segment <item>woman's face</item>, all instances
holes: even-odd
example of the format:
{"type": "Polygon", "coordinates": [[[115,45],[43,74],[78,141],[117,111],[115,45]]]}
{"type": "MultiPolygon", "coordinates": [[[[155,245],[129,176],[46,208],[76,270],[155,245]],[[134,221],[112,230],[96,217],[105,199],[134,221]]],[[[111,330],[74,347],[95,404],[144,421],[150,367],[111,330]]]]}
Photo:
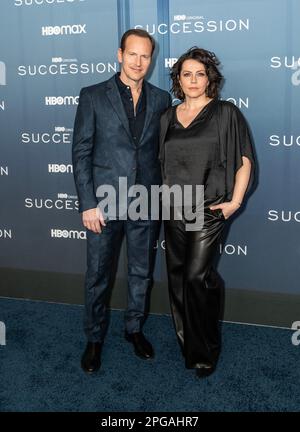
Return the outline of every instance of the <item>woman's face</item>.
{"type": "Polygon", "coordinates": [[[188,59],[183,62],[180,74],[179,81],[183,92],[186,97],[195,98],[200,97],[204,95],[209,82],[204,65],[196,60],[188,59]]]}

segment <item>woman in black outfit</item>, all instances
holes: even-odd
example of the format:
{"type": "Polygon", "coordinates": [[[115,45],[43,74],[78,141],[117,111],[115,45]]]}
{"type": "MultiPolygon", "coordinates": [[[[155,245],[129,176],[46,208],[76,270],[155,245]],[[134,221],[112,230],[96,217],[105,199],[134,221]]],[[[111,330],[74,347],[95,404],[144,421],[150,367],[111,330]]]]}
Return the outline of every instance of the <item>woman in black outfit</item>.
{"type": "MultiPolygon", "coordinates": [[[[163,183],[170,187],[174,185],[204,185],[204,200],[202,206],[204,221],[202,227],[196,230],[187,230],[187,223],[191,223],[185,216],[183,208],[181,220],[176,220],[174,206],[170,220],[165,221],[166,255],[171,309],[175,328],[187,368],[195,368],[198,376],[202,377],[210,375],[215,369],[220,350],[220,334],[219,330],[221,279],[212,265],[226,220],[232,216],[241,206],[246,192],[252,183],[254,161],[250,136],[245,119],[237,107],[229,102],[219,100],[218,95],[222,77],[218,69],[219,62],[214,54],[206,50],[194,47],[180,57],[173,67],[171,73],[173,84],[172,90],[175,96],[183,102],[179,105],[168,109],[161,118],[160,157],[162,165],[163,183]]],[[[201,204],[193,200],[193,211],[201,211],[201,204]]]]}

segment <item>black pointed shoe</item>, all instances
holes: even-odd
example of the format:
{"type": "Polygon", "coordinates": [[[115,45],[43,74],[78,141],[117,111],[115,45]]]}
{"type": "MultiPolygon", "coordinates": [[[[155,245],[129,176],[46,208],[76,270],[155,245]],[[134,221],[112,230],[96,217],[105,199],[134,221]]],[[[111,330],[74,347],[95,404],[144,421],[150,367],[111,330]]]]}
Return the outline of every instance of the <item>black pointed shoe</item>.
{"type": "Polygon", "coordinates": [[[81,366],[85,373],[92,374],[96,372],[100,369],[101,363],[101,354],[102,344],[98,342],[88,342],[87,344],[81,360],[81,366]]]}
{"type": "Polygon", "coordinates": [[[204,365],[201,367],[196,368],[196,374],[198,378],[205,378],[211,375],[215,370],[215,366],[209,365],[204,365]]]}
{"type": "Polygon", "coordinates": [[[142,332],[129,333],[125,332],[125,338],[128,342],[132,343],[134,347],[134,351],[136,355],[143,359],[150,359],[154,357],[154,351],[152,346],[148,340],[147,340],[142,332]]]}

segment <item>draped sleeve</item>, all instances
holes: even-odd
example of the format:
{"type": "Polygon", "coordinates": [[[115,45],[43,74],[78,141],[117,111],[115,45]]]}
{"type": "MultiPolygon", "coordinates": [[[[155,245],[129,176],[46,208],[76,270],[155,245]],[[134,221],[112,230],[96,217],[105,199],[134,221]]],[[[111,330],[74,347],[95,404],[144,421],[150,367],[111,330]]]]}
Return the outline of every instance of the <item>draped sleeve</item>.
{"type": "Polygon", "coordinates": [[[161,116],[160,121],[159,145],[159,160],[160,160],[162,176],[163,180],[165,179],[165,171],[164,167],[165,163],[165,139],[166,135],[171,119],[174,108],[175,107],[170,107],[166,110],[165,110],[161,116]]]}
{"type": "Polygon", "coordinates": [[[255,176],[255,158],[251,135],[250,131],[245,118],[239,109],[235,105],[230,102],[224,101],[219,101],[217,115],[218,121],[221,163],[225,169],[226,174],[225,176],[227,196],[228,200],[232,198],[235,181],[235,177],[236,173],[243,164],[242,159],[243,156],[248,158],[251,163],[251,172],[246,194],[250,191],[254,184],[255,176]]]}

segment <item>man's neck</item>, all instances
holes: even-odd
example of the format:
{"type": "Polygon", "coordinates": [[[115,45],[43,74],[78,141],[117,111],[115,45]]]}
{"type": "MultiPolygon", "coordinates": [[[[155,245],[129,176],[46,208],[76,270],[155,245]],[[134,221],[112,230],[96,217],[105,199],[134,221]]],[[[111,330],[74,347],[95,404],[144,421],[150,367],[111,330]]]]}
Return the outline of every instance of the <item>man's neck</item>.
{"type": "Polygon", "coordinates": [[[120,79],[125,85],[130,87],[132,92],[140,93],[142,89],[143,81],[143,79],[136,81],[132,80],[129,78],[121,71],[120,75],[119,76],[120,79]]]}

